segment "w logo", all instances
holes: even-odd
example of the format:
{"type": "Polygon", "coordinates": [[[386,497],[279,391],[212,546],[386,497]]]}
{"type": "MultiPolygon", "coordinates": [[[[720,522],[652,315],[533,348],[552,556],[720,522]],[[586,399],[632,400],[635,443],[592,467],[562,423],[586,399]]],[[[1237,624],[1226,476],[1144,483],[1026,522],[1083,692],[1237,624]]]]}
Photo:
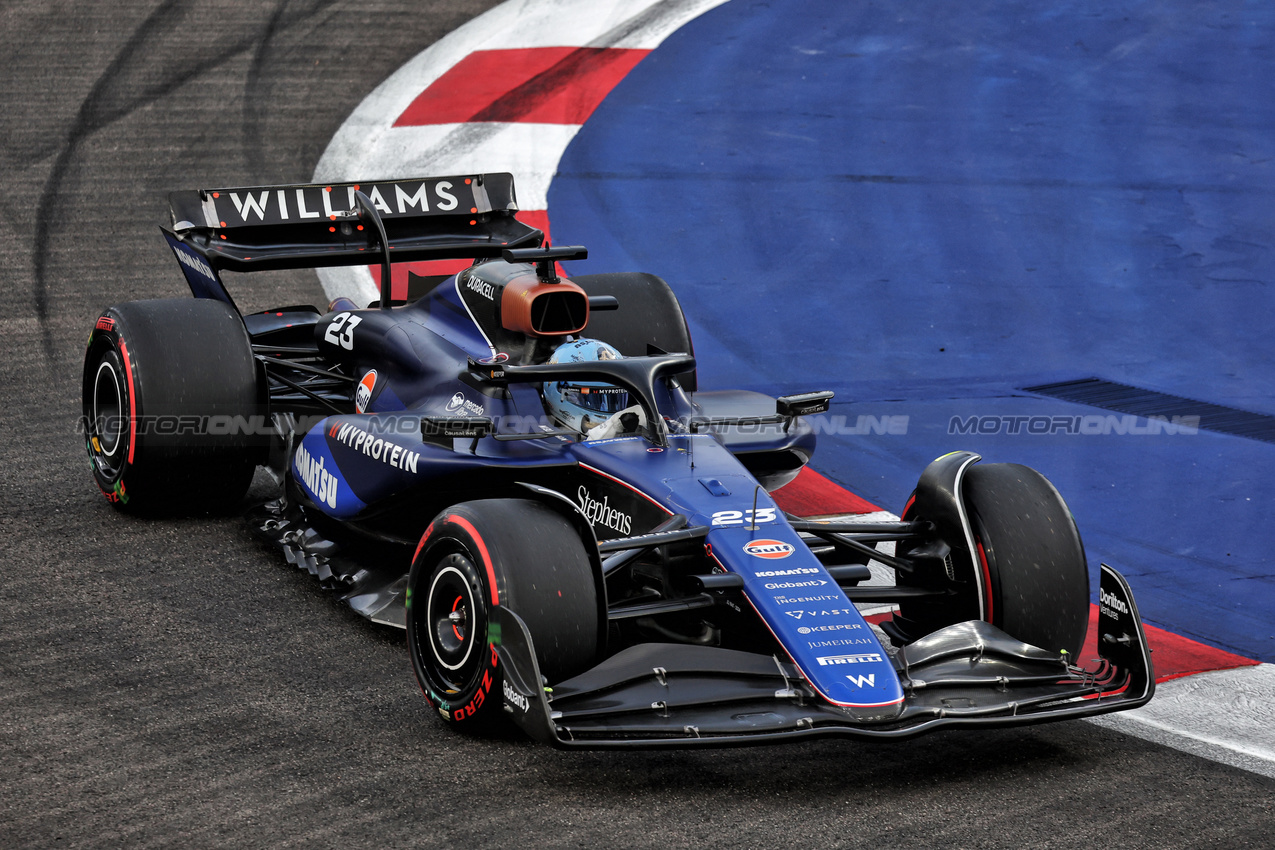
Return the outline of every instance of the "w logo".
{"type": "Polygon", "coordinates": [[[845,677],[859,688],[870,687],[875,687],[875,679],[874,674],[868,674],[864,675],[848,675],[845,677]]]}

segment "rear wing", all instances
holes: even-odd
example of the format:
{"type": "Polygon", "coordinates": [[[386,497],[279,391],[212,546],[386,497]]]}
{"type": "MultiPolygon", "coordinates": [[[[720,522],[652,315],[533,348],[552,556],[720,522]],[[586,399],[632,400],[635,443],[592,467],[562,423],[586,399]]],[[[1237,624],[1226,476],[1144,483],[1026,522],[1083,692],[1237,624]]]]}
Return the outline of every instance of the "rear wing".
{"type": "Polygon", "coordinates": [[[298,268],[384,264],[394,261],[499,257],[504,249],[539,246],[543,233],[513,218],[517,208],[512,174],[496,173],[396,180],[178,191],[169,195],[172,226],[161,227],[195,297],[217,299],[235,305],[220,279],[220,270],[243,272],[298,268]]]}

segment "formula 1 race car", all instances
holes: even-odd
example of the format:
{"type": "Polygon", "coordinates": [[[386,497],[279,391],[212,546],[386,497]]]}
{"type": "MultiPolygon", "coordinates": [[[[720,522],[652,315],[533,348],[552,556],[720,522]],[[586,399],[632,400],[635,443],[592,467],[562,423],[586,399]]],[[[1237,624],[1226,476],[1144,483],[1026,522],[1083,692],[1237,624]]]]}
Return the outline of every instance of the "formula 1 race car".
{"type": "Polygon", "coordinates": [[[511,174],[472,175],[350,184],[256,187],[172,193],[167,239],[195,297],[117,304],[98,318],[87,347],[83,385],[86,443],[96,484],[112,505],[131,514],[233,508],[242,503],[258,466],[274,471],[276,497],[248,510],[252,527],[368,619],[405,629],[412,665],[426,698],[452,726],[475,730],[511,720],[533,737],[560,746],[676,746],[776,741],[835,735],[895,739],[945,727],[1003,726],[1090,716],[1143,705],[1155,691],[1149,653],[1132,593],[1117,571],[1102,565],[1096,660],[1082,667],[1090,596],[1086,556],[1070,510],[1047,479],[1023,465],[981,463],[973,452],[951,452],[925,468],[898,521],[861,523],[786,516],[770,494],[796,477],[816,447],[810,418],[827,412],[831,392],[807,391],[778,398],[742,391],[699,391],[690,333],[677,300],[664,280],[641,272],[563,277],[559,264],[586,257],[583,247],[543,247],[541,232],[518,221],[511,174]],[[242,316],[220,279],[223,271],[379,264],[382,298],[364,308],[339,296],[325,314],[304,305],[242,316]],[[450,277],[408,274],[407,298],[393,299],[391,261],[473,260],[450,277]],[[877,633],[855,605],[898,605],[877,633]],[[892,585],[868,584],[872,561],[895,573],[892,585]]]}

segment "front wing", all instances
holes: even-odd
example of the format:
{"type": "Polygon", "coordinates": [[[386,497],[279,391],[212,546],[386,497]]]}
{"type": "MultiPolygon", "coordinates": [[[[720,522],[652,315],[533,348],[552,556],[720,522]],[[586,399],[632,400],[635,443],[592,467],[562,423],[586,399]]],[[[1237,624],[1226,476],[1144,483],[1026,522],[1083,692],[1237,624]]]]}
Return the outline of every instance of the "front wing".
{"type": "Polygon", "coordinates": [[[893,658],[905,695],[901,712],[896,707],[877,716],[847,711],[822,701],[804,681],[796,666],[780,658],[720,648],[674,644],[643,644],[626,649],[579,676],[549,688],[532,686],[541,680],[530,633],[515,612],[501,607],[497,613],[498,633],[492,633],[505,671],[504,706],[517,724],[533,738],[560,747],[616,748],[713,746],[770,743],[828,736],[897,739],[945,728],[1022,725],[1098,715],[1138,707],[1151,699],[1155,685],[1149,650],[1129,585],[1118,572],[1104,564],[1101,569],[1098,648],[1101,656],[1088,670],[1071,663],[1071,659],[1023,643],[985,622],[971,621],[944,628],[901,649],[893,658]]]}

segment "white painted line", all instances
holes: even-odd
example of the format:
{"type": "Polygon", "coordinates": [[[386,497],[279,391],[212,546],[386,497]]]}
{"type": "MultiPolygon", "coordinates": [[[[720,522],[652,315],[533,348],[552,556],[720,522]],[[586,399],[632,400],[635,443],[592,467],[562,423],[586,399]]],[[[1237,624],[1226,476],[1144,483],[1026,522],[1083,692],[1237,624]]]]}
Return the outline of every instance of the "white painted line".
{"type": "MultiPolygon", "coordinates": [[[[519,205],[524,210],[547,210],[548,188],[564,152],[580,125],[473,123],[400,128],[392,125],[423,91],[473,51],[546,47],[590,47],[652,50],[681,26],[727,0],[509,0],[455,30],[421,52],[376,88],[356,109],[336,133],[317,166],[313,181],[322,183],[460,173],[507,171],[515,174],[519,205]]],[[[344,295],[363,305],[380,296],[365,266],[319,269],[318,276],[329,299],[344,295]]]]}
{"type": "Polygon", "coordinates": [[[1102,726],[1275,779],[1275,664],[1261,664],[1242,668],[1204,673],[1160,683],[1151,702],[1140,708],[1089,720],[1102,726]]]}

